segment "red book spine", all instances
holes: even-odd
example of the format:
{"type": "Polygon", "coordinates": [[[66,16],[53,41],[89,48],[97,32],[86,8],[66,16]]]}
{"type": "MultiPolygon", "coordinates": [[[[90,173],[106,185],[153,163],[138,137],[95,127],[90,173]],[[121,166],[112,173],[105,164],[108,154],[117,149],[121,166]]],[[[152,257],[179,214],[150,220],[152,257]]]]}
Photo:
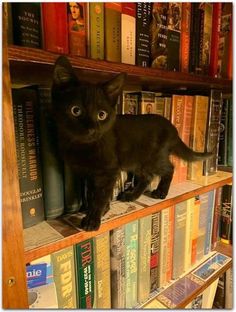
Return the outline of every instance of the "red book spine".
{"type": "Polygon", "coordinates": [[[69,54],[68,43],[68,33],[67,10],[67,3],[51,3],[42,3],[42,14],[44,37],[44,46],[45,50],[62,54],[69,54]]]}
{"type": "Polygon", "coordinates": [[[230,25],[229,40],[228,55],[227,72],[227,78],[232,80],[233,63],[232,56],[233,51],[232,40],[232,16],[230,20],[230,25]]]}
{"type": "Polygon", "coordinates": [[[191,3],[182,3],[182,15],[181,30],[181,34],[180,53],[180,68],[182,72],[189,72],[189,59],[190,39],[190,28],[191,8],[191,3]]]}
{"type": "Polygon", "coordinates": [[[213,77],[217,77],[218,59],[219,41],[220,35],[221,21],[222,3],[213,3],[213,10],[212,29],[211,47],[210,60],[209,71],[209,75],[213,77]]]}
{"type": "Polygon", "coordinates": [[[135,17],[136,17],[136,3],[122,3],[122,13],[128,15],[135,17]]]}

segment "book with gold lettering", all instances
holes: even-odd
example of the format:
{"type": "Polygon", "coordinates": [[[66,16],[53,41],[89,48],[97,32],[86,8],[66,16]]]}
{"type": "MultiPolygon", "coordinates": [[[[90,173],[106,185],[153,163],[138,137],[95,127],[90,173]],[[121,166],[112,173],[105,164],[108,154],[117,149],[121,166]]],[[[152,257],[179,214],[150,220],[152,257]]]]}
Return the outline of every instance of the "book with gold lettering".
{"type": "Polygon", "coordinates": [[[40,139],[38,129],[38,107],[37,90],[33,87],[28,87],[20,88],[22,87],[12,89],[13,108],[16,146],[17,161],[20,192],[20,197],[23,223],[23,227],[27,228],[40,222],[45,219],[44,212],[43,191],[40,154],[40,139]]]}
{"type": "Polygon", "coordinates": [[[77,307],[76,296],[76,287],[75,274],[74,251],[73,246],[65,248],[51,254],[54,281],[55,281],[57,295],[58,301],[58,308],[65,309],[72,309],[77,307]]]}

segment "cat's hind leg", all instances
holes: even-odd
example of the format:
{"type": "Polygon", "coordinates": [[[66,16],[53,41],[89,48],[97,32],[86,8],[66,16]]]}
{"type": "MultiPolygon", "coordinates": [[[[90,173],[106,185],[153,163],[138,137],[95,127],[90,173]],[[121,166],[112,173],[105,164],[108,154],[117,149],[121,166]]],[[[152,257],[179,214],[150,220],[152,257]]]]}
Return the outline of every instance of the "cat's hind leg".
{"type": "Polygon", "coordinates": [[[168,193],[171,182],[173,177],[174,169],[173,165],[168,161],[165,165],[160,171],[159,173],[160,177],[160,181],[156,189],[152,191],[151,195],[153,198],[160,199],[165,199],[168,193]]]}

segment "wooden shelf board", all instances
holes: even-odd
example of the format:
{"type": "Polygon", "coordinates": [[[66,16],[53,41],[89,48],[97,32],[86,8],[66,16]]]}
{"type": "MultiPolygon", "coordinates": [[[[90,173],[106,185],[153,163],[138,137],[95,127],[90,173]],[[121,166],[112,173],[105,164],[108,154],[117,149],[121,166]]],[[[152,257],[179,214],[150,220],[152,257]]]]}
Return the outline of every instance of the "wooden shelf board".
{"type": "MultiPolygon", "coordinates": [[[[127,73],[128,77],[127,81],[131,84],[140,84],[147,87],[159,89],[170,89],[183,90],[187,89],[194,90],[205,90],[211,88],[215,88],[220,89],[225,92],[230,92],[232,89],[232,81],[227,79],[221,79],[200,75],[178,72],[168,71],[125,64],[91,59],[75,56],[67,55],[73,67],[79,70],[80,76],[83,80],[98,82],[105,81],[115,74],[122,72],[127,73]]],[[[51,81],[53,65],[59,54],[49,52],[44,50],[15,46],[9,46],[8,53],[11,66],[11,75],[14,82],[22,82],[22,78],[26,82],[50,83],[51,81]],[[25,71],[30,70],[31,75],[22,77],[22,65],[25,71]],[[33,67],[36,67],[41,70],[32,71],[33,67]]]]}
{"type": "Polygon", "coordinates": [[[26,251],[25,252],[25,263],[29,263],[31,261],[46,255],[75,244],[85,240],[91,238],[120,226],[154,213],[183,201],[200,194],[207,192],[211,190],[232,182],[232,174],[228,173],[218,172],[218,181],[213,177],[207,177],[200,182],[203,183],[207,178],[209,185],[199,185],[199,188],[193,190],[172,198],[161,201],[155,205],[144,208],[129,214],[119,216],[118,218],[109,220],[101,224],[101,225],[98,231],[84,232],[86,231],[78,231],[68,225],[64,222],[60,220],[56,220],[48,221],[48,223],[54,227],[57,231],[61,233],[64,237],[63,239],[26,251]]]}

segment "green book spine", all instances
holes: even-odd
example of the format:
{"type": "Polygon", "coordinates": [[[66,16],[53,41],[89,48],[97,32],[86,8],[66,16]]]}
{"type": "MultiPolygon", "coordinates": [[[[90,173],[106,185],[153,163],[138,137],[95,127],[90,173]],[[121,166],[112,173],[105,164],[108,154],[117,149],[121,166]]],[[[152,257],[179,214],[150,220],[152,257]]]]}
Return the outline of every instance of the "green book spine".
{"type": "Polygon", "coordinates": [[[107,61],[117,62],[121,62],[121,3],[117,3],[113,2],[111,3],[105,3],[105,25],[106,23],[105,32],[105,57],[107,61]]]}
{"type": "Polygon", "coordinates": [[[57,217],[63,214],[64,210],[64,195],[63,166],[62,162],[58,158],[58,151],[56,146],[57,138],[54,126],[52,121],[49,116],[48,111],[48,107],[50,106],[51,98],[51,92],[49,87],[39,87],[38,91],[39,95],[40,109],[40,126],[41,148],[42,170],[44,190],[44,195],[45,213],[47,219],[52,219],[57,217]]]}
{"type": "Polygon", "coordinates": [[[130,308],[134,307],[137,303],[137,292],[138,258],[138,220],[137,220],[125,225],[125,244],[126,248],[125,255],[126,282],[126,308],[130,308]]]}
{"type": "Polygon", "coordinates": [[[98,2],[92,2],[89,4],[90,8],[90,38],[90,48],[91,58],[103,60],[104,58],[104,3],[98,2]]]}
{"type": "Polygon", "coordinates": [[[36,224],[44,220],[43,188],[42,181],[40,155],[40,140],[38,130],[38,102],[36,89],[31,88],[12,89],[13,107],[14,121],[16,145],[17,162],[19,183],[20,187],[20,195],[23,223],[23,227],[26,228],[36,224]]]}
{"type": "Polygon", "coordinates": [[[150,256],[151,238],[151,234],[152,216],[150,215],[148,216],[140,219],[139,222],[139,230],[138,228],[139,236],[139,242],[138,267],[139,265],[138,274],[138,301],[139,303],[143,303],[148,299],[150,292],[150,256]]]}
{"type": "Polygon", "coordinates": [[[52,258],[53,274],[56,286],[57,295],[58,301],[58,307],[62,309],[72,309],[77,307],[76,300],[76,289],[75,274],[74,251],[73,247],[68,247],[52,254],[51,256],[52,258]]]}
{"type": "Polygon", "coordinates": [[[228,118],[228,139],[227,158],[227,164],[228,166],[232,166],[233,164],[233,149],[232,142],[233,130],[232,126],[233,112],[233,106],[232,99],[233,98],[229,99],[229,103],[228,118]]]}
{"type": "Polygon", "coordinates": [[[111,287],[110,280],[110,241],[109,232],[99,235],[94,238],[94,247],[95,269],[95,279],[96,287],[95,285],[96,293],[96,300],[95,304],[97,309],[111,309],[111,295],[110,291],[111,287]]]}
{"type": "Polygon", "coordinates": [[[35,48],[41,48],[41,22],[40,3],[11,3],[12,8],[13,32],[13,36],[14,44],[22,46],[30,47],[35,48]]]}
{"type": "Polygon", "coordinates": [[[124,226],[111,230],[110,237],[110,253],[111,275],[111,308],[113,309],[117,308],[121,309],[125,308],[125,231],[124,226]]]}
{"type": "Polygon", "coordinates": [[[89,239],[80,243],[75,246],[75,251],[76,257],[75,256],[76,262],[77,294],[77,308],[82,309],[86,308],[91,309],[93,308],[94,296],[94,255],[93,240],[89,239]]]}

